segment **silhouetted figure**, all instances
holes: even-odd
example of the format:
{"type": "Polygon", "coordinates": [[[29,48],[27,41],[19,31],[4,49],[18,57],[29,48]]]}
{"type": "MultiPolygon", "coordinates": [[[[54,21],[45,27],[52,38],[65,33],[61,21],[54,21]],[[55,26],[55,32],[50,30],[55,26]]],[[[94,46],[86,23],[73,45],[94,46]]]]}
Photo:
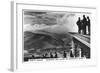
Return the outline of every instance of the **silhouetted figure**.
{"type": "Polygon", "coordinates": [[[50,54],[50,58],[53,58],[53,56],[51,52],[50,54]]]}
{"type": "Polygon", "coordinates": [[[59,57],[58,56],[56,52],[55,53],[55,58],[59,57]]]}
{"type": "Polygon", "coordinates": [[[32,59],[34,59],[34,57],[36,56],[32,55],[32,59]]]}
{"type": "Polygon", "coordinates": [[[66,58],[66,52],[64,50],[63,57],[66,58]]]}
{"type": "Polygon", "coordinates": [[[72,52],[71,50],[70,52],[70,57],[74,57],[73,53],[72,52]]]}
{"type": "Polygon", "coordinates": [[[77,23],[76,21],[76,23],[78,27],[78,33],[81,33],[82,29],[82,22],[79,16],[77,23]]]}
{"type": "Polygon", "coordinates": [[[83,35],[84,33],[86,36],[87,32],[86,34],[87,29],[86,31],[87,20],[84,14],[83,16],[83,21],[82,19],[83,29],[82,27],[83,31],[83,35]]]}
{"type": "Polygon", "coordinates": [[[45,57],[44,53],[43,55],[42,55],[44,59],[45,57]]]}
{"type": "Polygon", "coordinates": [[[87,17],[87,21],[88,31],[89,36],[91,32],[90,31],[90,19],[88,15],[87,17]]]}

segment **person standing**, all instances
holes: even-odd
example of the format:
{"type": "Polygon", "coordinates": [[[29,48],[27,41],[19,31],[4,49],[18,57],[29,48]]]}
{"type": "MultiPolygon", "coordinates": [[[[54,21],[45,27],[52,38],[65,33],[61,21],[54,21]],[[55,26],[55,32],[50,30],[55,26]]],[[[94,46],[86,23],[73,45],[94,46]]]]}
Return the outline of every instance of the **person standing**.
{"type": "Polygon", "coordinates": [[[50,58],[53,58],[53,54],[51,52],[50,54],[50,58]]]}
{"type": "Polygon", "coordinates": [[[66,58],[66,52],[64,51],[63,53],[63,57],[66,58]]]}
{"type": "Polygon", "coordinates": [[[81,34],[82,28],[82,23],[80,17],[79,17],[77,22],[76,23],[78,27],[78,33],[81,34]]]}
{"type": "Polygon", "coordinates": [[[70,50],[70,57],[72,57],[73,59],[74,55],[73,52],[74,51],[70,50]]]}
{"type": "Polygon", "coordinates": [[[88,15],[87,17],[87,21],[88,31],[89,36],[90,34],[90,19],[88,15]]]}
{"type": "Polygon", "coordinates": [[[32,53],[32,59],[36,58],[35,57],[32,53]]]}
{"type": "Polygon", "coordinates": [[[58,58],[58,56],[56,52],[55,53],[55,58],[58,58]]]}
{"type": "Polygon", "coordinates": [[[86,31],[87,31],[86,28],[87,24],[87,20],[84,14],[83,17],[83,21],[82,19],[83,29],[83,34],[87,35],[85,34],[87,34],[86,31]]]}

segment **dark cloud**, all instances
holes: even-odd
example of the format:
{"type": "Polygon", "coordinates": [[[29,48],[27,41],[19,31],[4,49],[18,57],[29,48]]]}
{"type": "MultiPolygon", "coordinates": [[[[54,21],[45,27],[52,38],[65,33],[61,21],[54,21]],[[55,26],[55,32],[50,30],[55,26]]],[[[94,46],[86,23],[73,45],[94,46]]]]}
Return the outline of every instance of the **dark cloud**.
{"type": "Polygon", "coordinates": [[[32,25],[36,24],[40,24],[53,25],[57,24],[57,18],[62,18],[64,16],[64,12],[63,14],[61,13],[45,12],[33,12],[25,11],[24,14],[24,24],[34,24],[32,25]]]}
{"type": "Polygon", "coordinates": [[[42,14],[46,14],[48,12],[38,12],[28,11],[24,11],[24,15],[35,15],[42,14]]]}

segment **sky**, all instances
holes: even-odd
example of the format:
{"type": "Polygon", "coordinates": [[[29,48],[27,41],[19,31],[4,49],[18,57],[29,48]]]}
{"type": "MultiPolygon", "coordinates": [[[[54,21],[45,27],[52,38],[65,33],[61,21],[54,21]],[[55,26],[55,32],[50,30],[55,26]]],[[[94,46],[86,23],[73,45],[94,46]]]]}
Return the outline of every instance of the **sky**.
{"type": "Polygon", "coordinates": [[[91,14],[85,13],[80,13],[74,12],[76,13],[72,12],[43,12],[29,11],[24,11],[24,28],[23,26],[25,32],[26,31],[30,31],[41,30],[45,30],[51,32],[59,33],[68,32],[78,32],[78,28],[76,23],[78,19],[79,16],[82,20],[83,19],[83,15],[86,15],[86,17],[89,16],[91,20],[91,14]]]}

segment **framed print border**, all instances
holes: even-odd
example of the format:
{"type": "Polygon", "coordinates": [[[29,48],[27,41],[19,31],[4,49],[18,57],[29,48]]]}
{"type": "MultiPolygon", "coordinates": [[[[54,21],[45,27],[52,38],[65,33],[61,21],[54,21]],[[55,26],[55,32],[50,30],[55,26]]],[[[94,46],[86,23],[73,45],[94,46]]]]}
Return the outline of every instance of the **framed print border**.
{"type": "MultiPolygon", "coordinates": [[[[92,34],[91,33],[91,39],[92,55],[90,56],[94,56],[89,60],[71,60],[73,61],[69,60],[69,61],[64,60],[48,61],[38,61],[26,63],[23,62],[23,52],[24,42],[23,35],[24,37],[23,30],[23,25],[24,19],[23,21],[24,17],[23,19],[24,14],[23,16],[24,13],[23,12],[28,10],[31,11],[33,10],[38,11],[54,12],[67,12],[76,13],[74,12],[79,13],[84,13],[91,14],[91,16],[92,24],[95,24],[96,22],[96,8],[94,7],[84,7],[70,6],[54,5],[48,5],[34,4],[26,2],[27,3],[23,2],[11,2],[11,40],[12,38],[11,43],[11,70],[13,71],[28,70],[26,69],[30,70],[35,69],[33,70],[37,69],[35,70],[40,69],[44,69],[46,68],[47,70],[46,66],[48,66],[48,68],[52,68],[65,67],[75,67],[86,66],[90,66],[88,65],[92,66],[96,65],[97,61],[96,63],[97,60],[96,55],[97,57],[96,52],[96,50],[92,48],[95,48],[95,43],[94,45],[95,41],[92,39],[95,37],[92,37],[94,35],[92,34]],[[69,66],[66,66],[67,65],[69,66]]],[[[92,30],[93,28],[92,32],[93,34],[94,32],[95,28],[92,27],[96,25],[92,25],[91,27],[92,30]]]]}

